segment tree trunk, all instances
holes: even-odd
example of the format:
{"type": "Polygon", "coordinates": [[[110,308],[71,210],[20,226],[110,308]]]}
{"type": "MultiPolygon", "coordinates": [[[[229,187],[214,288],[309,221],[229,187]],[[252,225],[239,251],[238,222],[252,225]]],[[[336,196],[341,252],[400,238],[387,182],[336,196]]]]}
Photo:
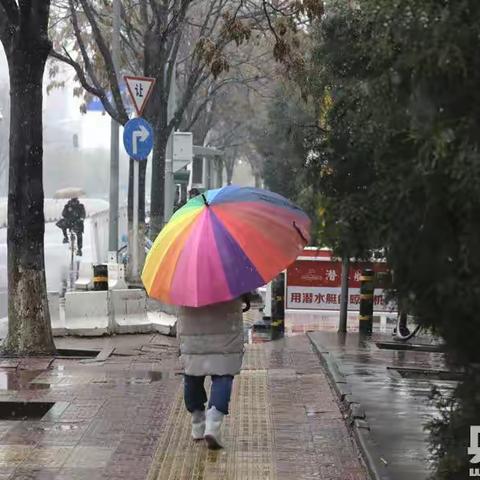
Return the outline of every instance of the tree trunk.
{"type": "Polygon", "coordinates": [[[163,227],[164,217],[164,194],[165,172],[165,168],[166,150],[169,136],[165,135],[165,130],[161,128],[156,128],[155,131],[152,165],[151,192],[150,219],[150,239],[154,240],[163,227]]]}
{"type": "MultiPolygon", "coordinates": [[[[138,239],[138,261],[139,271],[142,271],[145,260],[145,235],[146,231],[145,222],[145,203],[146,175],[147,161],[142,161],[139,165],[139,190],[138,239]]],[[[128,245],[131,246],[133,241],[133,164],[134,160],[130,159],[129,166],[128,202],[127,210],[128,224],[128,245]]],[[[126,277],[127,281],[133,282],[138,280],[138,278],[133,278],[132,271],[131,258],[129,254],[129,261],[127,265],[126,277]]]]}
{"type": "Polygon", "coordinates": [[[8,333],[4,348],[8,354],[25,355],[52,354],[55,350],[51,329],[47,295],[44,262],[44,196],[42,180],[43,170],[42,85],[45,63],[51,46],[46,36],[42,36],[42,21],[48,21],[48,6],[43,14],[46,18],[26,19],[12,36],[9,44],[5,46],[9,66],[11,103],[10,114],[11,119],[8,209],[8,333]]]}
{"type": "Polygon", "coordinates": [[[226,162],[225,163],[225,167],[227,179],[227,185],[231,185],[234,171],[234,162],[230,162],[228,161],[226,162]]]}
{"type": "Polygon", "coordinates": [[[260,174],[258,173],[256,173],[254,174],[255,188],[261,188],[262,186],[262,178],[260,174]]]}
{"type": "Polygon", "coordinates": [[[216,183],[215,187],[220,189],[223,185],[223,162],[221,158],[215,158],[216,181],[216,183]]]}

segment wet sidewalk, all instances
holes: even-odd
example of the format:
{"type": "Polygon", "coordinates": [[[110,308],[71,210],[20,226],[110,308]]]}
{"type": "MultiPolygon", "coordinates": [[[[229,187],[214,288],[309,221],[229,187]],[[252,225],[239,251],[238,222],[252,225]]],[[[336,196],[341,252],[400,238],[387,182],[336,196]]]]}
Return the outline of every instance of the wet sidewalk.
{"type": "Polygon", "coordinates": [[[419,350],[399,350],[409,345],[402,344],[392,345],[392,338],[390,334],[375,333],[369,338],[352,331],[345,335],[332,332],[310,332],[309,336],[323,356],[334,376],[339,376],[339,382],[346,391],[350,391],[352,400],[360,404],[366,415],[366,420],[370,429],[370,453],[374,462],[385,472],[385,477],[394,480],[426,480],[430,474],[429,466],[428,433],[423,428],[437,413],[435,408],[429,401],[429,394],[434,386],[444,393],[456,387],[455,380],[449,378],[444,353],[420,350],[434,346],[431,338],[417,337],[409,343],[418,344],[419,350]],[[389,344],[391,349],[379,348],[383,342],[389,344]]]}
{"type": "MultiPolygon", "coordinates": [[[[307,337],[302,335],[268,343],[248,345],[242,372],[235,380],[231,412],[224,425],[225,450],[211,452],[202,444],[191,442],[189,419],[183,406],[181,380],[176,341],[159,335],[135,335],[82,341],[80,346],[96,347],[112,354],[103,360],[47,359],[22,361],[12,360],[0,362],[1,385],[0,398],[2,402],[52,402],[52,408],[38,419],[0,420],[0,479],[99,480],[163,480],[202,479],[289,480],[293,479],[366,480],[366,475],[332,390],[307,337]]],[[[8,411],[3,403],[2,412],[8,411]]]]}

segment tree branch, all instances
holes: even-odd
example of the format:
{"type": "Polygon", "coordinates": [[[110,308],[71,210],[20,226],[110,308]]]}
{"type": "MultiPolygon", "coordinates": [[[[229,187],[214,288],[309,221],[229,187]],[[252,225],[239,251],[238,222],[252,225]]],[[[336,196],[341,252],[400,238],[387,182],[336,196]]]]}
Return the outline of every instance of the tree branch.
{"type": "Polygon", "coordinates": [[[65,50],[65,56],[53,50],[49,53],[51,57],[71,66],[75,71],[78,79],[82,87],[89,93],[99,98],[106,111],[114,120],[123,125],[125,121],[113,107],[107,96],[106,91],[102,88],[97,88],[89,84],[81,65],[72,58],[69,53],[65,50]]]}
{"type": "Polygon", "coordinates": [[[87,79],[84,73],[82,68],[78,62],[74,61],[68,52],[65,52],[65,56],[53,50],[49,53],[51,57],[60,61],[73,67],[80,82],[83,88],[88,92],[98,97],[102,94],[102,91],[89,84],[87,79]]]}
{"type": "Polygon", "coordinates": [[[126,120],[121,124],[128,122],[128,116],[125,109],[121,95],[119,83],[111,54],[95,18],[93,10],[87,0],[80,0],[85,14],[91,26],[93,36],[104,61],[109,83],[118,113],[119,117],[126,120]]]}
{"type": "Polygon", "coordinates": [[[279,42],[280,40],[278,35],[271,21],[270,15],[267,8],[267,4],[266,0],[262,0],[262,4],[264,12],[270,31],[274,34],[276,42],[279,42]]]}
{"type": "Polygon", "coordinates": [[[97,90],[102,90],[100,83],[97,78],[84,42],[82,36],[78,23],[77,13],[73,4],[73,0],[69,0],[70,7],[70,11],[75,37],[77,41],[80,51],[82,57],[84,62],[87,73],[94,85],[97,90]]]}

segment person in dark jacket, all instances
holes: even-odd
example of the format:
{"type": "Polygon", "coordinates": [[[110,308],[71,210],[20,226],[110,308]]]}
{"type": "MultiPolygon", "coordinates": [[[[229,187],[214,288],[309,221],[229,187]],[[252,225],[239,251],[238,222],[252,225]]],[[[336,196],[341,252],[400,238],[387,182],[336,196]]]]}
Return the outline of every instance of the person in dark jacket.
{"type": "Polygon", "coordinates": [[[77,255],[82,257],[82,255],[84,224],[84,220],[86,216],[85,208],[83,204],[79,202],[78,198],[71,198],[64,207],[62,213],[62,218],[57,222],[57,226],[61,229],[64,237],[63,239],[63,243],[69,243],[68,234],[68,230],[73,231],[77,237],[77,255]]]}

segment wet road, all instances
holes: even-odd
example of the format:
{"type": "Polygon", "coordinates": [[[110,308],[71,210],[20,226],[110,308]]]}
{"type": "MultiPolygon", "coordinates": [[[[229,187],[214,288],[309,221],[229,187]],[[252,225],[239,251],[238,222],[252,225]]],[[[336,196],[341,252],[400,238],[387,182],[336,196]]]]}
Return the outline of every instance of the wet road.
{"type": "MultiPolygon", "coordinates": [[[[61,291],[62,280],[67,278],[70,262],[69,245],[62,244],[62,233],[54,223],[47,223],[45,227],[45,256],[47,287],[48,291],[61,291]]],[[[0,318],[7,316],[7,300],[6,296],[7,286],[7,262],[6,227],[0,230],[0,318]]],[[[91,230],[88,218],[85,223],[84,245],[82,261],[91,262],[93,258],[91,246],[91,230]]]]}
{"type": "Polygon", "coordinates": [[[311,338],[333,356],[351,388],[354,399],[363,406],[374,439],[378,446],[378,453],[386,461],[392,480],[426,480],[429,474],[428,439],[423,427],[436,415],[436,410],[429,402],[429,395],[434,385],[445,391],[455,388],[455,382],[436,380],[428,377],[404,378],[395,370],[388,370],[387,366],[398,367],[434,369],[445,369],[444,354],[410,351],[387,350],[377,348],[374,341],[391,341],[391,335],[375,333],[372,340],[365,339],[353,332],[343,335],[331,332],[316,332],[310,334],[311,338]]]}

